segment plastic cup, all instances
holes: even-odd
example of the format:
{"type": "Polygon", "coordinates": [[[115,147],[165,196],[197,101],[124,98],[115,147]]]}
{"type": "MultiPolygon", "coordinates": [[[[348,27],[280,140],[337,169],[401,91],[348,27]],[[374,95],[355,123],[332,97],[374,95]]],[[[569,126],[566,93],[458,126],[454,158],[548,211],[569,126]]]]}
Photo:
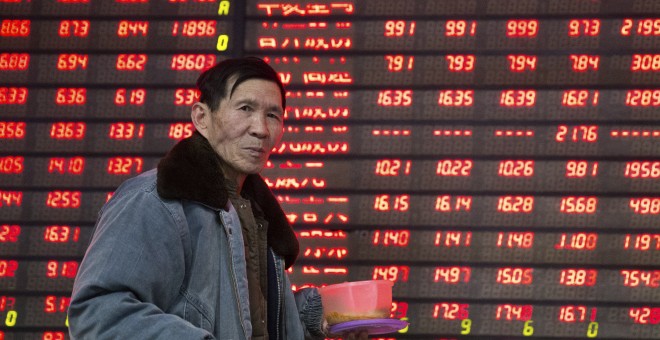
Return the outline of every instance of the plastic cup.
{"type": "Polygon", "coordinates": [[[393,282],[388,280],[368,280],[366,281],[346,282],[338,284],[334,284],[319,288],[322,300],[324,312],[324,316],[330,325],[336,324],[349,321],[371,319],[389,318],[392,302],[392,290],[393,282]]]}

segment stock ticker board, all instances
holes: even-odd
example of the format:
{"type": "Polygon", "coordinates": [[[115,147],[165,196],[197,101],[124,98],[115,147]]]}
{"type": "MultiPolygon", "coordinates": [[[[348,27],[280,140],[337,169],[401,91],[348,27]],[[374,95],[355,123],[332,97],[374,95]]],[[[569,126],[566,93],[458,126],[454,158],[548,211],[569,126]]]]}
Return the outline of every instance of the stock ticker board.
{"type": "Polygon", "coordinates": [[[504,339],[545,338],[658,339],[660,335],[660,1],[641,0],[336,0],[263,1],[177,0],[0,0],[0,339],[67,339],[66,314],[73,282],[99,209],[121,182],[153,167],[171,146],[194,131],[188,115],[197,95],[194,84],[199,72],[225,58],[248,55],[262,56],[278,71],[288,91],[285,134],[263,173],[282,205],[301,242],[301,255],[290,273],[294,289],[355,280],[385,279],[394,281],[391,317],[410,321],[410,327],[385,337],[403,339],[504,339]]]}

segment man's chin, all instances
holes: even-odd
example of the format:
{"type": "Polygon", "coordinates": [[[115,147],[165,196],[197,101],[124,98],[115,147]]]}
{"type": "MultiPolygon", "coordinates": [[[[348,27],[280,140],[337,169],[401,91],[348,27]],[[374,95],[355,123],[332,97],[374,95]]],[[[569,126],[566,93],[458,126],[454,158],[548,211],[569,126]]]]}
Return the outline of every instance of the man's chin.
{"type": "Polygon", "coordinates": [[[266,165],[254,165],[256,166],[251,166],[245,167],[242,169],[243,173],[247,175],[254,174],[258,174],[262,171],[265,166],[266,165]]]}

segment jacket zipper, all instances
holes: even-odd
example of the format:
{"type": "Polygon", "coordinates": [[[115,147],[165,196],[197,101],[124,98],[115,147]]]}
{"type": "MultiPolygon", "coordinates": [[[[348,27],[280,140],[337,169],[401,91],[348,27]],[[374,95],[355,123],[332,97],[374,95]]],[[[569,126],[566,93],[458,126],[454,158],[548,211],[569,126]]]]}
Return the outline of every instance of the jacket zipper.
{"type": "Polygon", "coordinates": [[[234,256],[232,244],[230,239],[231,229],[228,229],[227,225],[221,213],[220,213],[228,243],[231,261],[231,272],[233,280],[232,281],[233,287],[237,302],[237,308],[239,315],[241,327],[246,338],[247,339],[251,338],[248,335],[243,322],[244,318],[241,307],[240,298],[237,285],[237,280],[234,267],[234,261],[233,263],[234,256]]]}
{"type": "Polygon", "coordinates": [[[280,269],[277,262],[279,262],[272,249],[270,249],[271,255],[273,258],[276,274],[275,272],[278,287],[277,288],[278,293],[277,302],[277,311],[276,326],[276,330],[277,334],[275,339],[278,340],[280,339],[280,317],[283,311],[281,304],[283,300],[283,290],[281,280],[280,269]]]}

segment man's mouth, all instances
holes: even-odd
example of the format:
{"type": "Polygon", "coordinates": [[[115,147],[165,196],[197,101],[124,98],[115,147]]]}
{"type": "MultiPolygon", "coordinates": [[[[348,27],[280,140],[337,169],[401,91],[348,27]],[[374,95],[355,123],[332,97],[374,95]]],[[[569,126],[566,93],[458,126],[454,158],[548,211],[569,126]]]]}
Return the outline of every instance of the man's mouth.
{"type": "Polygon", "coordinates": [[[247,147],[246,150],[248,150],[251,154],[259,156],[263,155],[265,152],[265,150],[263,148],[259,147],[247,147]]]}

